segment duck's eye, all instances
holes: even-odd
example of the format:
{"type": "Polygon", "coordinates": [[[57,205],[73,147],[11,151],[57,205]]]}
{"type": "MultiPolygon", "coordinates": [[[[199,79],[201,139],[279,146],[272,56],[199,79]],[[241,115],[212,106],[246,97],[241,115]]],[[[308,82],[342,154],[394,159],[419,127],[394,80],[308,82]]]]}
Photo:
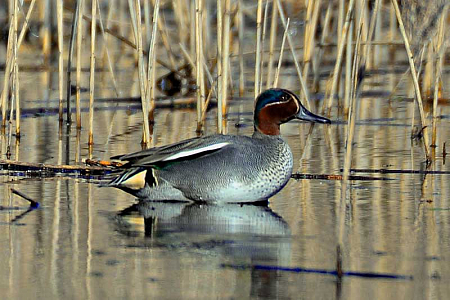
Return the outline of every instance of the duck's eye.
{"type": "Polygon", "coordinates": [[[286,101],[290,98],[286,95],[282,95],[281,98],[282,101],[286,101]]]}

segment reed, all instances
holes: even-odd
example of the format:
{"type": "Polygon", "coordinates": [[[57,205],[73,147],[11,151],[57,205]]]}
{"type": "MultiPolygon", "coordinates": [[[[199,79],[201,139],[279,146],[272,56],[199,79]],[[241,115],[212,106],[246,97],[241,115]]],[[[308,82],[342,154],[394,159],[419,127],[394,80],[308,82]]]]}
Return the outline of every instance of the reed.
{"type": "MultiPolygon", "coordinates": [[[[352,69],[352,85],[349,111],[348,118],[346,141],[343,177],[343,181],[347,181],[349,177],[352,160],[352,148],[355,130],[357,107],[357,100],[358,86],[362,83],[358,81],[358,74],[361,61],[361,56],[360,52],[363,18],[362,13],[359,19],[358,26],[358,30],[356,36],[357,39],[353,58],[352,69]]],[[[342,191],[343,195],[347,192],[346,191],[342,191]]]]}
{"type": "Polygon", "coordinates": [[[257,19],[256,30],[257,30],[256,37],[256,48],[255,65],[254,86],[254,98],[256,99],[259,94],[259,88],[260,84],[259,84],[261,68],[261,42],[262,26],[261,28],[262,20],[262,16],[263,8],[262,6],[263,2],[262,0],[258,0],[257,13],[257,19]]]}
{"type": "MultiPolygon", "coordinates": [[[[336,60],[332,80],[331,89],[328,96],[327,115],[330,115],[332,106],[333,104],[333,100],[335,97],[339,80],[342,60],[344,47],[346,43],[345,43],[349,29],[350,24],[354,9],[355,0],[350,0],[347,11],[344,25],[342,30],[341,37],[338,44],[336,60]]],[[[324,105],[321,111],[325,112],[325,100],[324,105]]]]}
{"type": "Polygon", "coordinates": [[[258,89],[260,93],[262,90],[263,81],[264,69],[265,49],[266,33],[268,13],[268,0],[266,0],[265,4],[263,22],[262,34],[261,43],[261,50],[260,69],[260,76],[258,80],[259,81],[259,85],[258,89]]]}
{"type": "Polygon", "coordinates": [[[200,127],[203,107],[205,100],[204,70],[203,67],[203,42],[202,14],[203,6],[203,0],[195,0],[195,14],[196,46],[196,73],[197,95],[197,123],[200,127]]]}
{"type": "Polygon", "coordinates": [[[436,51],[437,53],[435,61],[435,67],[436,71],[434,84],[433,105],[432,131],[432,140],[431,145],[434,150],[437,146],[437,125],[438,117],[437,113],[438,109],[438,101],[440,89],[439,85],[441,81],[442,71],[443,57],[445,52],[447,48],[447,43],[444,43],[445,29],[445,17],[448,11],[448,6],[447,6],[440,20],[438,32],[436,39],[436,51]]]}
{"type": "Polygon", "coordinates": [[[217,116],[218,122],[218,131],[219,133],[223,132],[222,124],[221,120],[223,119],[223,112],[222,107],[224,106],[223,102],[224,102],[222,90],[223,90],[222,70],[223,68],[223,36],[222,38],[223,32],[223,9],[222,0],[217,0],[217,88],[218,100],[217,98],[218,104],[217,116]]]}
{"type": "Polygon", "coordinates": [[[371,59],[370,60],[370,55],[372,48],[371,42],[372,42],[376,27],[379,11],[381,3],[381,0],[376,0],[372,15],[370,21],[370,25],[369,25],[367,42],[368,42],[364,47],[364,64],[365,64],[369,67],[371,59]]]}
{"type": "Polygon", "coordinates": [[[271,25],[270,28],[269,49],[268,62],[267,77],[266,84],[266,88],[270,87],[272,83],[273,64],[274,50],[276,41],[278,15],[278,7],[277,9],[278,2],[273,0],[272,7],[271,25]]]}
{"type": "Polygon", "coordinates": [[[81,127],[81,70],[82,48],[83,23],[82,20],[82,16],[84,12],[84,0],[78,0],[78,5],[77,10],[79,11],[77,24],[78,28],[77,27],[76,42],[77,53],[76,64],[76,126],[79,130],[81,127]]]}
{"type": "Polygon", "coordinates": [[[150,47],[151,34],[150,19],[150,1],[144,1],[144,15],[145,33],[145,37],[146,37],[145,41],[144,48],[147,49],[150,47]]]}
{"type": "Polygon", "coordinates": [[[344,99],[344,115],[348,115],[350,103],[351,93],[351,80],[352,58],[352,52],[353,30],[354,26],[352,22],[349,28],[349,34],[347,35],[346,52],[345,78],[344,99]]]}
{"type": "Polygon", "coordinates": [[[78,0],[75,4],[75,12],[73,16],[71,28],[71,36],[69,42],[69,48],[67,68],[66,94],[66,119],[67,124],[71,124],[72,120],[71,119],[71,77],[72,62],[74,50],[74,43],[76,35],[77,30],[80,11],[79,2],[78,0]]]}
{"type": "MultiPolygon", "coordinates": [[[[294,47],[294,44],[292,40],[291,36],[288,31],[287,38],[288,42],[294,62],[297,73],[300,83],[302,92],[303,92],[304,101],[304,105],[309,109],[310,108],[309,99],[309,95],[300,67],[294,47]]],[[[277,6],[278,8],[280,18],[285,29],[287,24],[284,12],[280,2],[280,0],[277,0],[278,2],[277,6]]]]}
{"type": "Polygon", "coordinates": [[[20,97],[19,93],[20,89],[18,72],[19,74],[18,57],[18,28],[19,8],[19,4],[18,0],[14,0],[14,4],[13,29],[13,58],[14,72],[13,77],[14,75],[13,91],[16,105],[15,109],[16,123],[16,138],[20,138],[20,113],[21,115],[20,106],[20,97]]]}
{"type": "Polygon", "coordinates": [[[244,47],[244,35],[245,27],[243,11],[243,0],[238,0],[238,11],[237,15],[238,21],[238,45],[239,49],[238,53],[239,65],[239,95],[241,98],[244,94],[245,85],[244,72],[245,74],[244,57],[243,53],[244,47]]]}
{"type": "Polygon", "coordinates": [[[94,145],[93,132],[94,105],[95,73],[95,64],[96,60],[95,53],[95,44],[96,32],[97,20],[96,22],[97,16],[97,0],[91,0],[91,14],[92,18],[91,27],[91,39],[90,68],[89,101],[89,126],[88,141],[88,145],[94,145]]]}
{"type": "Polygon", "coordinates": [[[315,43],[315,34],[318,22],[318,18],[321,7],[321,0],[314,1],[309,1],[308,6],[308,11],[310,10],[309,7],[311,7],[310,15],[308,20],[307,18],[307,25],[305,28],[304,41],[304,45],[305,45],[303,58],[304,64],[303,71],[303,75],[306,81],[307,81],[312,60],[312,53],[314,53],[315,43]]]}
{"type": "MultiPolygon", "coordinates": [[[[217,109],[222,111],[222,118],[226,115],[227,105],[228,89],[229,69],[230,35],[230,24],[231,4],[231,0],[225,0],[224,22],[223,33],[223,42],[221,43],[223,47],[222,58],[222,74],[221,78],[222,82],[222,91],[221,89],[222,94],[221,99],[222,97],[222,105],[217,109]]],[[[222,124],[222,119],[218,118],[218,124],[222,124]]],[[[222,126],[220,126],[221,130],[220,131],[222,134],[223,130],[222,126]]]]}
{"type": "Polygon", "coordinates": [[[288,18],[287,21],[286,27],[284,32],[281,47],[278,63],[274,79],[273,86],[274,87],[278,87],[278,82],[281,69],[282,62],[285,44],[286,38],[288,35],[290,22],[290,18],[288,18]]]}
{"type": "MultiPolygon", "coordinates": [[[[327,10],[325,14],[325,18],[323,22],[323,28],[319,43],[319,45],[324,45],[326,40],[329,36],[329,31],[330,23],[332,19],[333,11],[333,2],[330,1],[328,5],[327,10]]],[[[313,64],[314,72],[314,79],[313,83],[314,91],[317,92],[319,91],[319,70],[321,63],[324,50],[323,47],[319,47],[317,51],[314,52],[318,53],[314,56],[313,64]]]]}
{"type": "Polygon", "coordinates": [[[146,99],[146,84],[148,79],[144,64],[143,51],[142,26],[141,28],[141,5],[140,0],[135,0],[134,3],[130,0],[128,0],[129,4],[130,13],[132,20],[137,49],[138,61],[138,71],[139,77],[140,95],[142,108],[143,122],[143,126],[142,143],[144,147],[148,147],[151,138],[149,122],[148,115],[149,110],[146,99]]]}
{"type": "Polygon", "coordinates": [[[394,7],[396,15],[400,30],[404,43],[405,48],[407,53],[410,70],[413,81],[416,97],[416,101],[418,105],[419,109],[420,117],[423,133],[423,144],[426,158],[428,159],[430,158],[429,147],[429,141],[428,132],[427,128],[425,115],[423,107],[422,98],[418,81],[418,77],[415,66],[414,61],[414,57],[409,44],[409,40],[408,40],[398,4],[395,0],[391,0],[394,7]]]}
{"type": "MultiPolygon", "coordinates": [[[[10,68],[6,67],[5,72],[2,95],[2,99],[1,103],[2,107],[2,128],[4,132],[4,130],[6,126],[6,122],[7,120],[6,115],[9,95],[10,85],[11,67],[13,63],[13,32],[14,28],[13,24],[11,24],[10,24],[7,47],[6,61],[7,61],[6,65],[10,64],[10,68]]],[[[12,23],[13,19],[11,22],[12,23]]]]}
{"type": "Polygon", "coordinates": [[[49,63],[51,50],[51,14],[50,16],[51,8],[51,0],[40,0],[40,6],[41,10],[40,11],[41,15],[42,25],[40,29],[40,36],[42,40],[42,51],[44,58],[44,63],[49,63]]]}
{"type": "Polygon", "coordinates": [[[117,85],[116,78],[112,64],[111,56],[110,56],[108,48],[108,41],[105,28],[103,24],[99,1],[95,1],[97,2],[97,10],[98,12],[100,29],[102,34],[104,46],[104,48],[108,65],[109,72],[110,72],[113,85],[116,96],[119,96],[119,93],[117,85]]]}
{"type": "Polygon", "coordinates": [[[154,3],[153,18],[153,22],[152,26],[153,29],[151,37],[150,44],[148,60],[148,70],[147,75],[148,73],[147,92],[147,104],[149,108],[148,114],[148,118],[153,122],[154,118],[153,116],[155,105],[156,76],[156,52],[157,30],[158,18],[159,14],[160,0],[156,0],[154,3]]]}
{"type": "Polygon", "coordinates": [[[64,83],[64,66],[63,51],[64,47],[63,30],[63,0],[57,0],[56,5],[57,3],[57,19],[58,41],[58,76],[59,98],[59,122],[61,123],[63,120],[63,109],[64,89],[63,91],[64,83]]]}
{"type": "MultiPolygon", "coordinates": [[[[6,125],[6,119],[7,101],[9,90],[10,77],[13,71],[13,61],[11,51],[13,47],[13,34],[14,26],[10,26],[8,38],[8,42],[7,51],[5,73],[3,85],[4,85],[1,95],[0,104],[2,108],[2,126],[5,127],[6,125]]],[[[29,21],[35,5],[36,0],[32,0],[28,9],[27,14],[23,23],[17,43],[17,49],[19,49],[21,45],[26,32],[27,32],[29,21]]]]}

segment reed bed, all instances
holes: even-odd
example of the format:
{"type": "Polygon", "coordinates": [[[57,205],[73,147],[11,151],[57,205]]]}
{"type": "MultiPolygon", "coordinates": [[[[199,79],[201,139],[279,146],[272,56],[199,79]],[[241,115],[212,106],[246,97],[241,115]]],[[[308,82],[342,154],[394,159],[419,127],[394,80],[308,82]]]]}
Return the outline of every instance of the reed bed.
{"type": "MultiPolygon", "coordinates": [[[[434,0],[427,4],[432,7],[426,15],[420,15],[421,7],[416,1],[402,0],[400,9],[398,1],[366,1],[362,0],[306,1],[304,7],[293,1],[200,0],[192,1],[179,0],[165,1],[116,0],[108,6],[105,0],[83,0],[55,2],[55,26],[51,26],[45,4],[39,6],[40,12],[33,14],[34,0],[22,7],[18,0],[11,0],[7,10],[9,28],[1,97],[2,125],[4,134],[6,128],[15,124],[16,136],[20,137],[20,90],[27,87],[19,85],[22,53],[20,47],[31,21],[39,21],[43,34],[35,38],[40,42],[38,56],[45,58],[43,67],[50,69],[55,65],[59,75],[58,80],[59,120],[63,122],[63,89],[66,89],[66,124],[71,124],[72,101],[75,101],[76,127],[82,128],[82,87],[89,73],[89,89],[88,144],[94,144],[94,107],[99,93],[96,88],[97,71],[108,69],[117,95],[124,92],[118,90],[114,73],[120,68],[135,69],[137,73],[142,112],[142,142],[147,148],[152,142],[152,125],[157,101],[162,97],[195,97],[197,127],[199,131],[203,128],[210,103],[216,102],[218,106],[216,113],[217,131],[224,134],[228,108],[234,97],[251,94],[254,99],[264,88],[279,87],[292,89],[299,94],[306,107],[314,106],[310,104],[313,93],[325,95],[321,110],[334,120],[341,119],[349,122],[348,141],[353,139],[355,118],[361,113],[355,87],[359,67],[364,66],[369,72],[386,66],[388,60],[379,58],[388,53],[408,62],[410,76],[405,76],[398,81],[411,82],[414,88],[414,97],[420,117],[421,139],[425,161],[433,160],[430,149],[438,144],[439,99],[444,98],[445,88],[442,83],[446,74],[441,70],[446,66],[448,1],[434,0]],[[49,48],[52,28],[56,30],[58,51],[53,63],[49,48]],[[294,86],[285,84],[288,63],[292,65],[298,79],[294,86]],[[424,105],[432,99],[432,118],[428,118],[424,105]],[[84,40],[90,40],[90,60],[83,59],[87,50],[84,40]],[[73,70],[76,74],[75,100],[71,91],[73,70]],[[106,60],[95,59],[105,52],[106,60]],[[70,37],[64,36],[71,26],[70,37]],[[289,47],[290,56],[285,53],[285,47],[289,47]],[[320,84],[320,78],[325,78],[326,84],[320,84]],[[298,20],[305,22],[302,27],[297,24],[298,20]],[[361,47],[361,54],[354,54],[361,47]],[[82,70],[89,65],[89,72],[82,70]],[[90,13],[83,7],[90,7],[90,13]],[[74,58],[76,69],[72,68],[74,58]],[[125,57],[133,57],[126,62],[125,57]]],[[[344,179],[350,174],[352,142],[347,142],[344,179]]],[[[362,78],[360,89],[364,90],[364,78],[362,78]]]]}

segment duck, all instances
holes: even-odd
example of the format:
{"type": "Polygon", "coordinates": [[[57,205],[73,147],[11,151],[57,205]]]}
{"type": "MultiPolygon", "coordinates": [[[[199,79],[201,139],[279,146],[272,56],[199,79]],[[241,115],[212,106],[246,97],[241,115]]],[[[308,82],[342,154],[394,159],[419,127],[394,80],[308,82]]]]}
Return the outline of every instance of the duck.
{"type": "Polygon", "coordinates": [[[192,138],[164,146],[151,148],[128,154],[111,157],[112,159],[126,162],[119,169],[120,173],[105,186],[118,188],[144,201],[181,201],[215,203],[244,203],[266,201],[281,190],[290,179],[293,168],[293,155],[289,146],[280,135],[280,125],[296,119],[317,123],[330,124],[331,120],[310,112],[293,92],[280,88],[274,88],[263,91],[256,99],[254,110],[254,132],[252,136],[218,134],[192,138]]]}

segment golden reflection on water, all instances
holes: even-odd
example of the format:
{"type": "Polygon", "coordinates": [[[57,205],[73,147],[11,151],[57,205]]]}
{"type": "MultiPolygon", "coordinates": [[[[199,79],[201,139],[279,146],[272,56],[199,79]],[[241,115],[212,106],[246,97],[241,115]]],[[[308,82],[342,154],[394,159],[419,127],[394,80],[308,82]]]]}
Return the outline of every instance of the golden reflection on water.
{"type": "MultiPolygon", "coordinates": [[[[368,174],[393,179],[388,181],[355,181],[351,183],[351,192],[344,223],[343,268],[349,271],[384,273],[415,276],[413,280],[344,278],[341,282],[329,275],[233,268],[226,268],[222,265],[263,265],[334,270],[336,263],[337,226],[339,218],[338,206],[341,192],[341,182],[337,180],[291,180],[283,190],[271,199],[269,208],[252,206],[217,206],[157,203],[145,208],[139,207],[130,195],[114,189],[97,187],[95,179],[90,180],[61,177],[41,179],[7,175],[1,177],[2,207],[19,207],[23,210],[0,210],[0,287],[5,298],[72,298],[87,299],[110,298],[207,298],[211,297],[230,298],[265,297],[326,299],[335,298],[442,298],[448,295],[450,235],[448,175],[368,174]],[[41,202],[41,208],[30,212],[17,221],[10,223],[27,208],[25,202],[9,192],[12,186],[41,202]]],[[[392,101],[390,110],[380,104],[381,99],[365,98],[360,105],[362,111],[355,141],[353,163],[354,168],[421,169],[421,148],[410,141],[409,134],[411,101],[392,101]]],[[[295,171],[314,174],[339,174],[343,161],[342,149],[345,142],[345,124],[337,122],[330,126],[313,126],[301,122],[285,125],[282,133],[291,146],[295,157],[295,171]]],[[[83,129],[77,146],[77,130],[68,131],[64,128],[59,140],[56,116],[24,118],[23,136],[18,150],[22,161],[54,163],[74,163],[76,157],[88,156],[87,132],[83,129]]],[[[140,113],[125,110],[96,112],[96,143],[93,148],[93,157],[104,159],[112,155],[139,150],[141,133],[140,113]],[[104,126],[114,116],[113,127],[104,126]]],[[[195,136],[196,119],[194,110],[162,110],[157,113],[153,136],[155,146],[195,136]]],[[[232,106],[228,124],[229,134],[252,134],[251,101],[247,101],[242,108],[239,104],[232,106]],[[238,122],[245,126],[233,126],[238,122]]],[[[439,125],[438,143],[448,140],[447,119],[442,119],[439,125]]],[[[206,123],[206,134],[215,132],[215,120],[211,116],[206,123]]],[[[441,150],[437,149],[438,156],[434,170],[448,170],[439,156],[441,150]]]]}

